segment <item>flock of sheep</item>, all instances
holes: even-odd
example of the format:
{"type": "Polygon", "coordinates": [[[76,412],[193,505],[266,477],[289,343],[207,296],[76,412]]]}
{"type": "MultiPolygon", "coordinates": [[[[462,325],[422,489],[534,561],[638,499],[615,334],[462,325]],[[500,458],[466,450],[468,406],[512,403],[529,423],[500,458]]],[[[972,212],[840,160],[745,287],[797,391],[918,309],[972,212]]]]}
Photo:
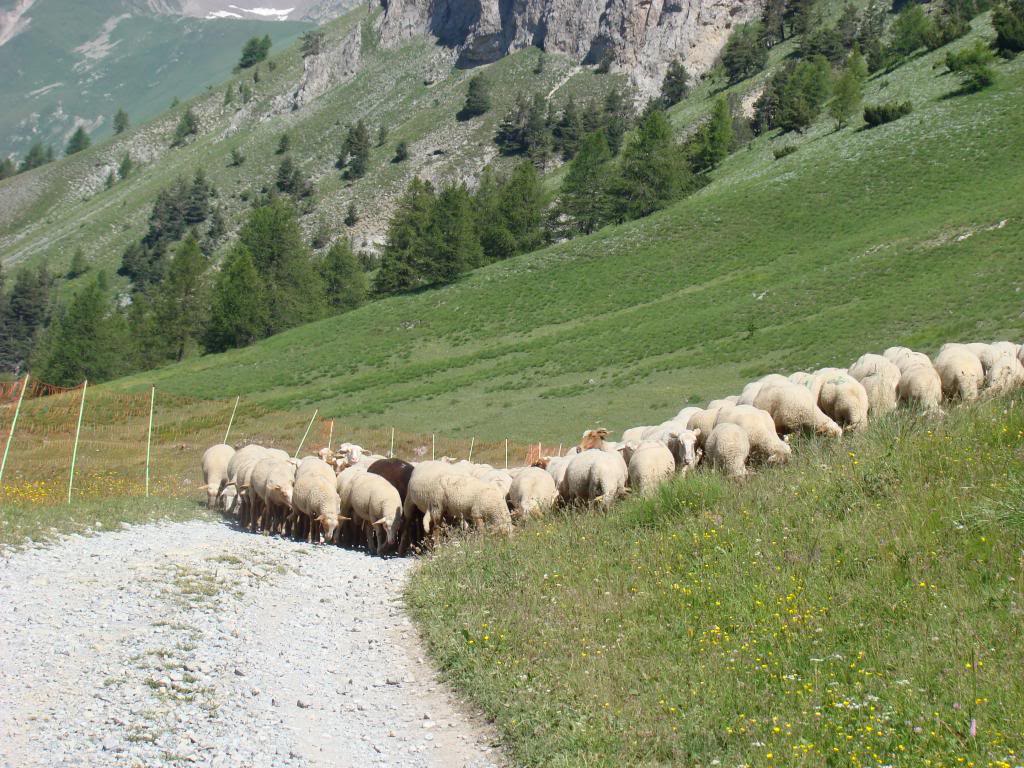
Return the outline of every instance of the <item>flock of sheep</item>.
{"type": "Polygon", "coordinates": [[[237,450],[226,444],[211,446],[203,455],[202,466],[209,505],[237,514],[242,527],[319,542],[362,545],[376,554],[404,553],[445,524],[511,533],[514,521],[540,516],[557,503],[584,502],[608,507],[628,492],[647,493],[677,473],[686,473],[702,461],[733,477],[744,477],[752,466],[784,463],[791,454],[788,435],[801,432],[838,437],[846,430],[858,430],[902,404],[940,414],[942,401],[972,401],[984,392],[997,394],[1024,386],[1024,346],[1005,341],[988,344],[944,344],[934,359],[905,347],[890,347],[883,355],[865,354],[847,369],[825,368],[811,373],[771,374],[747,385],[740,394],[711,402],[705,407],[687,407],[662,425],[627,428],[620,442],[610,442],[607,429],[587,430],[578,446],[562,457],[541,457],[533,466],[504,469],[446,458],[416,463],[375,455],[350,442],[299,460],[280,450],[250,444],[237,450]]]}

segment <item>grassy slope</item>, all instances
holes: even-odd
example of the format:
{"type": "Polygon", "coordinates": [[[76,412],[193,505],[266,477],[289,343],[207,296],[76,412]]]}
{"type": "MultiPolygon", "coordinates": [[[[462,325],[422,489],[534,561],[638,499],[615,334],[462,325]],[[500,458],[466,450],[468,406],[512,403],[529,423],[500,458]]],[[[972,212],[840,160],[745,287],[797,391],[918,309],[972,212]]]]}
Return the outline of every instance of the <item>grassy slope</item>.
{"type": "Polygon", "coordinates": [[[655,499],[626,502],[606,515],[570,511],[530,525],[509,541],[478,537],[446,549],[420,567],[406,594],[433,653],[452,682],[494,718],[516,765],[577,766],[657,766],[1019,765],[1024,751],[1024,639],[1022,635],[1024,515],[1024,415],[1018,403],[1001,400],[955,411],[942,423],[900,413],[840,442],[800,442],[790,465],[735,485],[708,471],[665,487],[655,499]]]}
{"type": "Polygon", "coordinates": [[[945,53],[939,50],[869,83],[867,101],[909,97],[916,107],[912,116],[879,129],[834,131],[823,121],[803,137],[763,137],[728,159],[702,192],[648,219],[613,228],[478,271],[450,287],[377,303],[225,355],[200,358],[120,382],[119,387],[140,388],[155,380],[162,389],[202,396],[229,396],[238,392],[276,407],[295,408],[317,403],[322,413],[368,424],[394,424],[400,428],[557,441],[596,421],[615,427],[664,420],[686,402],[724,395],[761,372],[848,363],[863,352],[902,342],[932,350],[949,338],[1019,337],[1024,331],[1020,307],[1024,169],[1018,158],[1024,142],[1024,58],[998,65],[999,83],[981,94],[944,99],[957,85],[935,65],[945,53]],[[798,142],[798,152],[775,162],[770,149],[780,142],[798,142]]]}
{"type": "Polygon", "coordinates": [[[0,117],[0,152],[24,152],[32,141],[41,137],[60,148],[76,117],[91,123],[101,116],[105,121],[93,138],[109,136],[112,116],[118,107],[124,107],[136,122],[147,120],[166,109],[172,97],[188,98],[229,76],[244,42],[253,35],[271,34],[275,46],[287,46],[310,24],[223,20],[214,21],[142,15],[121,20],[109,36],[110,51],[104,58],[90,60],[73,50],[99,36],[105,22],[124,13],[124,3],[117,0],[85,3],[49,0],[31,7],[29,27],[0,49],[0,70],[11,75],[0,80],[0,103],[7,105],[0,117]],[[34,91],[55,85],[44,93],[32,95],[34,91]]]}
{"type": "MultiPolygon", "coordinates": [[[[353,80],[335,87],[297,112],[274,102],[293,94],[304,69],[297,47],[275,54],[275,72],[263,67],[253,102],[242,110],[240,103],[224,107],[222,86],[120,136],[76,156],[0,183],[0,258],[6,268],[45,260],[56,270],[66,267],[77,246],[95,267],[116,270],[124,247],[143,234],[155,194],[179,175],[190,175],[200,166],[218,189],[229,229],[239,226],[250,205],[244,197],[273,182],[280,159],[275,153],[281,132],[290,132],[293,156],[317,186],[316,210],[302,220],[309,234],[322,222],[333,232],[363,240],[386,220],[386,210],[416,172],[432,180],[472,178],[495,151],[491,139],[496,124],[520,90],[559,88],[557,98],[600,92],[615,80],[577,71],[566,59],[551,56],[540,79],[531,74],[538,52],[526,51],[488,67],[495,84],[494,109],[483,118],[463,123],[455,122],[470,73],[452,68],[450,56],[423,40],[391,52],[378,49],[363,6],[324,27],[330,41],[339,41],[363,23],[361,69],[353,80]],[[386,145],[373,149],[368,176],[352,185],[333,167],[344,137],[345,124],[364,118],[374,134],[383,121],[391,131],[386,145]],[[201,119],[201,135],[184,148],[168,149],[171,135],[183,109],[190,103],[201,119]],[[127,150],[142,167],[127,180],[106,191],[103,181],[127,150]],[[363,220],[354,230],[346,230],[341,223],[350,200],[355,202],[363,220]],[[411,144],[412,160],[402,164],[392,164],[396,144],[403,139],[411,144]],[[241,148],[247,159],[241,167],[228,166],[232,149],[241,148]]],[[[247,73],[231,83],[252,82],[247,73]]]]}

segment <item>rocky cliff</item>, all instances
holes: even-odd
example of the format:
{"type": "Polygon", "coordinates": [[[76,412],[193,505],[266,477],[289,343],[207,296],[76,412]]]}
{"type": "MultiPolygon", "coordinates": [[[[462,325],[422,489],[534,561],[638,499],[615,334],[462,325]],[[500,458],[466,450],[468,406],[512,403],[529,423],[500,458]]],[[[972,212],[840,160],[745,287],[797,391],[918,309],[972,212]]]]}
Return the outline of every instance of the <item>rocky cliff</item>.
{"type": "Polygon", "coordinates": [[[763,0],[383,0],[385,11],[381,24],[382,44],[394,46],[416,35],[430,34],[443,44],[457,49],[462,67],[486,63],[528,46],[566,55],[579,62],[593,64],[608,56],[613,71],[625,72],[643,95],[657,91],[668,62],[679,56],[694,75],[711,67],[733,25],[759,15],[763,0]]]}

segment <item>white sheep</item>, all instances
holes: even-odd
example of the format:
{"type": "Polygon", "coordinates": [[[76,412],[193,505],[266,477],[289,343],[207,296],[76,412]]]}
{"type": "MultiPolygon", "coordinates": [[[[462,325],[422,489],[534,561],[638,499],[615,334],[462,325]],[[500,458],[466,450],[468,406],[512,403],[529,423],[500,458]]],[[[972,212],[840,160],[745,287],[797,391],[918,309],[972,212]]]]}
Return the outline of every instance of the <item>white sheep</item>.
{"type": "Polygon", "coordinates": [[[361,472],[352,474],[343,485],[343,493],[340,497],[342,515],[351,517],[355,531],[363,533],[367,547],[373,553],[384,554],[393,548],[403,523],[403,504],[398,490],[384,478],[373,473],[361,472]]]}
{"type": "Polygon", "coordinates": [[[571,453],[564,456],[557,457],[542,457],[538,462],[538,466],[546,471],[552,478],[557,488],[560,487],[563,478],[568,467],[569,463],[576,453],[571,453]]]}
{"type": "MultiPolygon", "coordinates": [[[[331,473],[329,477],[315,469],[311,471],[308,469],[300,476],[297,471],[292,496],[292,507],[295,512],[306,516],[308,531],[307,540],[317,543],[322,531],[325,543],[334,543],[342,519],[340,498],[337,492],[335,478],[331,469],[331,473]]],[[[327,466],[325,462],[317,458],[316,460],[327,466]]]]}
{"type": "Polygon", "coordinates": [[[307,456],[302,459],[296,470],[296,483],[305,476],[311,474],[315,474],[330,482],[333,486],[336,481],[336,474],[333,466],[318,456],[307,456]]]}
{"type": "Polygon", "coordinates": [[[804,431],[836,437],[842,436],[842,428],[820,410],[807,389],[784,379],[784,383],[780,382],[770,382],[761,387],[753,405],[768,412],[772,418],[778,433],[783,434],[804,431]]]}
{"type": "Polygon", "coordinates": [[[746,465],[750,452],[751,447],[746,430],[736,424],[725,422],[714,427],[706,443],[706,454],[714,466],[722,471],[730,478],[737,478],[744,477],[747,473],[746,465]]]}
{"type": "Polygon", "coordinates": [[[739,396],[735,404],[754,405],[758,395],[762,388],[770,384],[780,385],[791,384],[788,378],[779,374],[767,374],[760,379],[746,385],[739,396]]]}
{"type": "Polygon", "coordinates": [[[515,476],[508,492],[508,498],[512,507],[513,516],[523,519],[540,517],[555,504],[558,498],[558,492],[554,479],[545,469],[538,467],[529,467],[524,469],[515,476]]]}
{"type": "Polygon", "coordinates": [[[869,406],[868,411],[870,418],[876,418],[892,412],[897,406],[898,396],[897,392],[901,375],[900,369],[893,363],[881,355],[873,354],[864,354],[849,369],[850,374],[862,384],[868,397],[869,406]]]}
{"type": "Polygon", "coordinates": [[[750,458],[770,464],[779,464],[787,462],[792,452],[789,444],[778,436],[773,418],[768,412],[750,405],[739,405],[732,408],[720,410],[715,425],[732,424],[743,429],[748,439],[744,461],[749,453],[750,458]]]}
{"type": "Polygon", "coordinates": [[[623,457],[617,452],[610,452],[599,449],[587,449],[571,458],[559,488],[559,493],[566,502],[572,502],[578,500],[586,502],[600,502],[605,509],[610,508],[615,501],[625,495],[628,470],[623,457]]]}
{"type": "Polygon", "coordinates": [[[459,472],[453,469],[454,465],[442,460],[423,461],[415,467],[410,477],[405,499],[403,514],[405,521],[412,521],[416,515],[422,516],[424,532],[428,533],[442,521],[444,496],[440,483],[441,478],[446,475],[459,472]]]}
{"type": "Polygon", "coordinates": [[[1024,385],[1024,368],[1018,358],[1019,350],[1017,345],[1010,342],[1003,341],[990,344],[974,343],[964,345],[980,359],[984,374],[984,389],[993,393],[1003,393],[1024,385]]]}
{"type": "Polygon", "coordinates": [[[977,355],[964,344],[946,344],[941,348],[934,361],[933,365],[939,376],[943,396],[948,400],[958,399],[964,402],[969,402],[977,399],[980,390],[984,384],[985,376],[982,364],[977,355]]]}
{"type": "Polygon", "coordinates": [[[929,361],[923,362],[918,359],[910,362],[904,360],[901,369],[901,376],[897,389],[899,401],[910,405],[914,405],[925,411],[941,414],[940,404],[942,399],[942,383],[938,373],[929,361]]]}
{"type": "Polygon", "coordinates": [[[829,369],[834,372],[824,374],[816,372],[819,380],[817,404],[821,410],[842,428],[856,431],[864,429],[868,425],[869,399],[866,389],[858,380],[839,369],[829,369]]]}
{"type": "Polygon", "coordinates": [[[207,508],[212,509],[216,506],[228,481],[228,466],[236,451],[232,446],[224,444],[217,444],[209,447],[204,453],[201,462],[205,488],[207,495],[207,508]]]}
{"type": "Polygon", "coordinates": [[[503,496],[507,497],[508,493],[513,481],[513,476],[506,471],[501,469],[491,469],[477,478],[485,482],[491,484],[498,488],[503,496]]]}
{"type": "MultiPolygon", "coordinates": [[[[475,528],[486,529],[505,534],[511,533],[512,529],[511,518],[507,503],[500,490],[494,485],[468,475],[450,473],[441,476],[438,481],[441,490],[443,515],[465,527],[471,524],[475,528]]],[[[424,521],[424,528],[429,532],[426,515],[424,521]]]]}
{"type": "Polygon", "coordinates": [[[637,441],[641,441],[645,432],[655,428],[651,426],[639,426],[628,428],[622,432],[621,439],[622,443],[637,441]]]}
{"type": "Polygon", "coordinates": [[[667,480],[674,474],[676,467],[676,462],[672,453],[666,445],[660,442],[645,442],[639,444],[632,452],[628,462],[627,471],[628,481],[631,488],[639,493],[647,495],[654,491],[658,485],[667,480]]]}
{"type": "Polygon", "coordinates": [[[694,413],[690,418],[687,427],[697,435],[696,443],[702,450],[705,446],[706,440],[714,426],[719,413],[724,409],[735,407],[731,404],[726,405],[706,408],[694,413]]]}
{"type": "MultiPolygon", "coordinates": [[[[292,512],[292,499],[295,477],[296,465],[289,461],[282,461],[278,456],[268,456],[257,463],[253,470],[250,482],[254,498],[258,503],[254,510],[251,523],[255,528],[258,516],[260,526],[263,530],[273,532],[280,530],[287,519],[294,524],[295,518],[292,512]]],[[[295,534],[294,525],[291,532],[295,534]]]]}

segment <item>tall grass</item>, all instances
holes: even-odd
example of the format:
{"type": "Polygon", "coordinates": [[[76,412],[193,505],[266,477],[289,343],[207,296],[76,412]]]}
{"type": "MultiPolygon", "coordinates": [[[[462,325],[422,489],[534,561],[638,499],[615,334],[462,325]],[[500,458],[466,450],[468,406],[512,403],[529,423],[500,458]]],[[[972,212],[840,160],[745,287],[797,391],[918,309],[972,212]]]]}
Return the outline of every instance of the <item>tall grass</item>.
{"type": "Polygon", "coordinates": [[[418,568],[406,596],[433,654],[453,683],[495,719],[516,764],[556,766],[754,765],[763,766],[901,765],[905,766],[1018,765],[1024,757],[1024,563],[1020,479],[1024,470],[1024,414],[1018,402],[1002,399],[954,411],[940,423],[902,412],[840,442],[805,440],[796,445],[792,464],[737,485],[705,471],[679,481],[649,500],[634,499],[603,515],[576,509],[533,524],[507,541],[480,538],[444,550],[418,568]]]}

